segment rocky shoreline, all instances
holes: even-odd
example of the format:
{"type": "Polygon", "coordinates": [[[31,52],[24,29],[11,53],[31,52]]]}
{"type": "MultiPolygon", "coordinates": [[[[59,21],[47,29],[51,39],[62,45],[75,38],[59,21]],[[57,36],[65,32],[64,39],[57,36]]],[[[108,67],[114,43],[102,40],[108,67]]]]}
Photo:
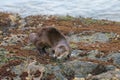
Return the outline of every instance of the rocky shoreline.
{"type": "Polygon", "coordinates": [[[33,80],[119,80],[120,78],[120,22],[116,22],[104,20],[97,20],[89,18],[81,18],[83,17],[76,18],[69,16],[57,16],[37,15],[33,15],[23,18],[17,14],[12,13],[0,12],[0,80],[31,80],[31,76],[30,75],[32,75],[33,80]],[[38,28],[42,27],[46,27],[44,26],[52,26],[58,29],[67,36],[68,41],[69,40],[72,50],[70,59],[65,61],[60,61],[51,59],[49,56],[39,56],[34,46],[30,43],[29,42],[28,38],[28,34],[32,32],[36,32],[38,28]],[[29,75],[29,71],[33,70],[32,71],[34,71],[29,75]]]}

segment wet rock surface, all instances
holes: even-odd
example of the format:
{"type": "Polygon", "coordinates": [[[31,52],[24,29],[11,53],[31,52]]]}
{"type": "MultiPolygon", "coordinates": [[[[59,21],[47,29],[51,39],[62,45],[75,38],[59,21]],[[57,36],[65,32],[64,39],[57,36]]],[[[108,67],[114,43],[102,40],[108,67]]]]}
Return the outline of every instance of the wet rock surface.
{"type": "Polygon", "coordinates": [[[120,78],[120,71],[118,70],[114,70],[116,71],[110,71],[103,73],[99,75],[94,76],[90,79],[93,80],[99,80],[103,79],[107,80],[105,79],[110,80],[119,80],[120,78]],[[113,76],[113,74],[114,74],[114,75],[113,76]]]}
{"type": "Polygon", "coordinates": [[[120,71],[119,72],[120,66],[120,23],[118,22],[114,22],[103,20],[95,20],[87,18],[76,18],[69,16],[44,16],[40,15],[32,16],[25,17],[24,19],[19,16],[19,20],[14,14],[8,13],[0,12],[0,65],[0,80],[53,80],[99,80],[103,79],[114,80],[118,80],[120,79],[119,75],[120,71]],[[66,60],[56,60],[51,58],[50,56],[46,55],[43,56],[38,54],[38,52],[33,44],[30,43],[28,39],[28,34],[32,32],[36,32],[38,28],[44,27],[47,26],[52,26],[56,28],[66,35],[66,37],[70,43],[70,45],[72,49],[70,58],[66,60]]]}

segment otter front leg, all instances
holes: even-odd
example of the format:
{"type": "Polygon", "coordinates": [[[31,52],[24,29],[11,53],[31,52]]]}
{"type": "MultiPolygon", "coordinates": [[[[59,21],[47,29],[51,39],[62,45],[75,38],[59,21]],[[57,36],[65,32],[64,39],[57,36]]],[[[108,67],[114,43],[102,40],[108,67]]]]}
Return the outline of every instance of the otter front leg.
{"type": "Polygon", "coordinates": [[[45,48],[37,48],[37,51],[38,49],[40,56],[42,53],[42,55],[46,54],[45,48]]]}
{"type": "Polygon", "coordinates": [[[37,48],[37,50],[38,50],[40,55],[46,56],[47,54],[49,57],[49,51],[45,50],[49,48],[46,46],[42,47],[37,48]]]}

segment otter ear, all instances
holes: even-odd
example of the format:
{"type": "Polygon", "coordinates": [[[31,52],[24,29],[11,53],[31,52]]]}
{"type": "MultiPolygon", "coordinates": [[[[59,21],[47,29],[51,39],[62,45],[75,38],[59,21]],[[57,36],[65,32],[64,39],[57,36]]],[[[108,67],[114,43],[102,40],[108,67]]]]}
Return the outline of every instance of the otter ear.
{"type": "Polygon", "coordinates": [[[29,40],[33,43],[37,40],[38,36],[37,33],[30,33],[29,36],[29,40]]]}

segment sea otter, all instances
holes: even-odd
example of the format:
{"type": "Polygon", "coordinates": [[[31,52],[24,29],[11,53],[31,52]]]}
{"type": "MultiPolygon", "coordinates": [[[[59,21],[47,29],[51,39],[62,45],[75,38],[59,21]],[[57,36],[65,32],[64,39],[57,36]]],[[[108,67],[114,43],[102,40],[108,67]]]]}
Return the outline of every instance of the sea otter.
{"type": "Polygon", "coordinates": [[[45,53],[46,55],[47,51],[46,52],[45,48],[48,47],[52,49],[52,55],[53,57],[58,59],[65,58],[69,57],[70,53],[70,47],[68,42],[64,35],[58,30],[56,28],[52,27],[42,27],[44,28],[40,28],[36,33],[30,33],[29,37],[31,42],[35,45],[38,50],[40,54],[44,54],[45,53]]]}

